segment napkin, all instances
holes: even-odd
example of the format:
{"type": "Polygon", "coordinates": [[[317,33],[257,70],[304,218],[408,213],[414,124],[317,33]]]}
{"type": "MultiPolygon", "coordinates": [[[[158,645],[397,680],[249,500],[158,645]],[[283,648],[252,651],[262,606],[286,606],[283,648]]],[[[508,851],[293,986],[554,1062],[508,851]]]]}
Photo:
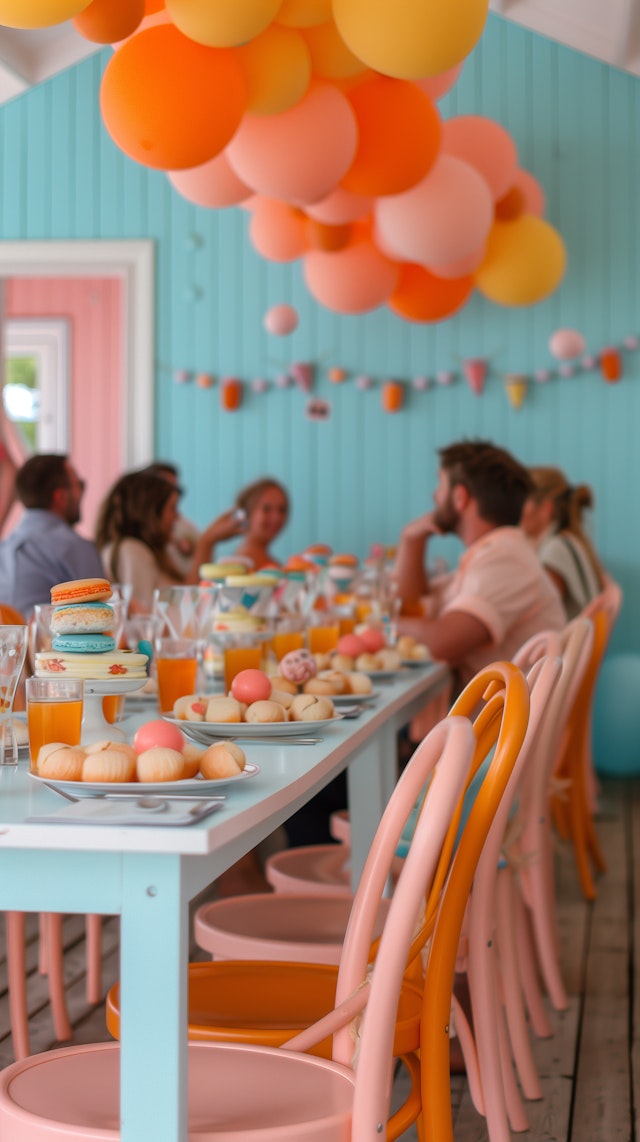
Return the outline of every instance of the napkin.
{"type": "Polygon", "coordinates": [[[80,801],[66,805],[51,813],[31,816],[25,819],[30,823],[46,823],[130,826],[189,826],[202,820],[222,807],[223,799],[211,800],[181,798],[172,802],[160,796],[158,800],[165,804],[163,809],[140,808],[134,800],[124,799],[84,798],[80,801]]]}

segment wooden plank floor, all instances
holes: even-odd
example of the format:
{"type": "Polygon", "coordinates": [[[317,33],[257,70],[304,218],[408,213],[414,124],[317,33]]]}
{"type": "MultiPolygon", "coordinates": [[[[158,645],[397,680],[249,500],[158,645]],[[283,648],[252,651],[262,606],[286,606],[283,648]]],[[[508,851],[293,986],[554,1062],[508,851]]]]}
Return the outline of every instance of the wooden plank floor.
{"type": "MultiPolygon", "coordinates": [[[[530,1126],[527,1136],[541,1142],[633,1142],[638,1127],[636,1107],[640,1106],[640,987],[637,980],[640,963],[640,877],[634,874],[640,866],[640,780],[633,782],[604,782],[596,827],[609,869],[598,882],[598,899],[591,905],[582,899],[569,846],[559,843],[556,863],[563,969],[571,1001],[568,1012],[551,1014],[554,1037],[534,1042],[534,1051],[544,1093],[543,1101],[526,1103],[530,1126]]],[[[92,1008],[85,1000],[83,917],[67,917],[64,929],[68,1006],[76,1043],[108,1039],[102,1004],[92,1008]]],[[[34,1052],[56,1046],[47,997],[47,981],[37,973],[37,917],[30,917],[28,953],[30,1028],[34,1052]]],[[[484,1142],[488,1138],[484,1121],[473,1108],[464,1076],[455,1076],[452,1080],[456,1142],[484,1142]]],[[[118,975],[118,920],[110,917],[104,923],[103,983],[106,990],[118,975]]],[[[0,1067],[13,1060],[4,957],[0,961],[0,1067]]],[[[403,1135],[404,1142],[417,1140],[415,1130],[403,1135]]]]}

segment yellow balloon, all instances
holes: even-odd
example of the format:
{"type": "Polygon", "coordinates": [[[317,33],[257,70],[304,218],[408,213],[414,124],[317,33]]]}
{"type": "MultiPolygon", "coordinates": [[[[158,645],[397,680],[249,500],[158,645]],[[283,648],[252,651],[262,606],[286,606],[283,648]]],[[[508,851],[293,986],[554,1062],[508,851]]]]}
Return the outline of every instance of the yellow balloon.
{"type": "Polygon", "coordinates": [[[545,220],[532,215],[523,214],[511,222],[495,222],[489,235],[485,257],[475,275],[476,284],[481,293],[493,302],[507,306],[531,305],[542,300],[558,287],[566,267],[566,250],[562,239],[556,230],[545,220]]]}
{"type": "Polygon", "coordinates": [[[315,75],[323,78],[340,79],[363,75],[366,70],[366,65],[352,53],[342,39],[333,20],[305,30],[304,35],[311,52],[312,68],[315,75]]]}
{"type": "Polygon", "coordinates": [[[284,0],[277,16],[277,22],[290,27],[309,27],[318,25],[331,19],[331,0],[284,0]]]}
{"type": "Polygon", "coordinates": [[[308,46],[302,35],[294,29],[272,25],[249,43],[235,50],[244,74],[247,94],[247,111],[253,114],[264,115],[278,114],[287,110],[300,101],[307,91],[311,77],[311,58],[308,46]]]}
{"type": "Polygon", "coordinates": [[[333,0],[333,16],[341,36],[352,52],[370,67],[388,76],[407,79],[418,79],[436,75],[457,65],[470,53],[480,39],[487,17],[489,0],[333,0]]]}
{"type": "Polygon", "coordinates": [[[88,6],[91,0],[0,0],[0,25],[16,28],[27,29],[48,27],[63,22],[76,16],[88,6]]]}
{"type": "Polygon", "coordinates": [[[246,43],[267,28],[280,8],[282,0],[206,0],[166,0],[166,7],[174,23],[182,33],[194,41],[213,47],[231,47],[246,43]]]}

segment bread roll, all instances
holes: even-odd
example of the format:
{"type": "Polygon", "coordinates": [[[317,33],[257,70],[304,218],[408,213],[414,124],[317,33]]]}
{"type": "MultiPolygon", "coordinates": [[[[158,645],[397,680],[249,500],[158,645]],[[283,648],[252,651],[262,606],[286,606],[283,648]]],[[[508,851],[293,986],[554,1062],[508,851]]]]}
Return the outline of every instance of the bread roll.
{"type": "Polygon", "coordinates": [[[296,683],[284,678],[280,675],[275,675],[271,677],[272,694],[274,690],[288,693],[294,696],[299,693],[299,688],[296,683]]]}
{"type": "Polygon", "coordinates": [[[372,692],[373,688],[373,684],[371,679],[366,673],[358,671],[354,671],[347,674],[347,693],[354,694],[368,694],[372,692]]]}
{"type": "Polygon", "coordinates": [[[286,711],[283,706],[276,701],[270,700],[263,700],[252,703],[246,710],[245,719],[246,723],[275,723],[287,720],[286,711]]]}
{"type": "Polygon", "coordinates": [[[214,697],[209,699],[206,710],[205,721],[209,722],[236,723],[242,721],[242,712],[241,705],[237,700],[232,697],[214,697]]]}
{"type": "Polygon", "coordinates": [[[192,743],[186,743],[181,750],[184,764],[183,771],[183,779],[190,779],[195,777],[199,771],[201,759],[204,753],[204,749],[192,743]]]}
{"type": "Polygon", "coordinates": [[[413,657],[413,650],[416,644],[415,640],[412,636],[404,635],[398,638],[396,648],[401,658],[407,659],[413,657]]]}
{"type": "Polygon", "coordinates": [[[277,702],[278,704],[282,705],[285,710],[289,710],[294,699],[294,695],[288,692],[276,690],[272,690],[271,701],[277,702]]]}
{"type": "Polygon", "coordinates": [[[368,653],[359,655],[355,663],[356,671],[376,671],[380,669],[379,656],[368,653]]]}
{"type": "Polygon", "coordinates": [[[331,670],[346,673],[354,669],[355,659],[349,655],[338,653],[331,656],[331,670]]]}
{"type": "Polygon", "coordinates": [[[28,745],[28,728],[25,722],[17,718],[11,719],[11,724],[15,735],[17,746],[28,745]]]}
{"type": "Polygon", "coordinates": [[[135,764],[137,760],[137,753],[133,746],[124,742],[114,742],[105,739],[98,742],[91,743],[84,747],[84,754],[87,756],[112,750],[123,753],[135,764]]]}
{"type": "Polygon", "coordinates": [[[208,698],[198,695],[188,695],[179,698],[175,701],[173,709],[173,716],[177,719],[191,721],[203,721],[206,711],[208,702],[208,698]]]}
{"type": "Polygon", "coordinates": [[[38,754],[37,771],[38,775],[45,779],[72,781],[81,781],[82,771],[85,755],[82,749],[69,746],[61,746],[42,755],[46,747],[42,747],[38,754]]]}
{"type": "Polygon", "coordinates": [[[135,777],[135,763],[126,752],[119,750],[114,748],[97,752],[86,756],[83,764],[81,781],[86,782],[113,783],[133,781],[135,777]]]}
{"type": "Polygon", "coordinates": [[[398,670],[401,666],[401,659],[399,654],[396,649],[390,648],[383,648],[377,653],[377,657],[380,664],[380,669],[387,670],[398,670]]]}
{"type": "Polygon", "coordinates": [[[327,653],[314,653],[313,657],[316,661],[317,671],[327,670],[331,668],[331,656],[327,653]]]}
{"type": "Polygon", "coordinates": [[[293,721],[306,721],[325,720],[334,716],[334,708],[330,698],[309,694],[302,694],[295,698],[290,709],[290,716],[293,721]]]}
{"type": "Polygon", "coordinates": [[[329,681],[333,688],[333,692],[337,694],[342,694],[346,692],[346,672],[335,668],[321,673],[320,677],[324,680],[329,681]]]}
{"type": "Polygon", "coordinates": [[[165,747],[154,747],[139,754],[137,760],[137,775],[138,781],[147,783],[156,782],[174,781],[182,778],[184,770],[184,760],[181,752],[165,747]]]}
{"type": "Polygon", "coordinates": [[[246,757],[241,747],[234,742],[222,741],[214,744],[205,751],[200,761],[200,772],[205,779],[210,780],[236,776],[244,770],[246,762],[246,757]]]}
{"type": "Polygon", "coordinates": [[[339,692],[332,680],[322,677],[317,677],[308,680],[302,688],[303,694],[307,694],[325,696],[330,696],[339,692]]]}

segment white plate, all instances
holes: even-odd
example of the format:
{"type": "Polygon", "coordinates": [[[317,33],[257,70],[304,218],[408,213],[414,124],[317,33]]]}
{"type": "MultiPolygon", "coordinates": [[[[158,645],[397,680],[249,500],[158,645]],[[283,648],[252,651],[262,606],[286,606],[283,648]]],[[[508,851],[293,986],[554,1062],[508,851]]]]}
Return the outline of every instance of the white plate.
{"type": "Polygon", "coordinates": [[[391,680],[403,673],[403,668],[402,666],[396,669],[363,671],[374,681],[378,680],[380,681],[391,680]]]}
{"type": "Polygon", "coordinates": [[[374,690],[365,694],[360,693],[356,694],[348,693],[336,695],[330,695],[331,699],[336,706],[355,705],[353,704],[365,703],[376,699],[380,691],[374,690]]]}
{"type": "Polygon", "coordinates": [[[220,723],[200,721],[192,722],[163,715],[163,719],[176,726],[188,736],[191,728],[197,734],[208,737],[213,741],[219,738],[251,739],[266,740],[270,738],[295,737],[305,737],[314,731],[324,729],[343,718],[339,713],[331,719],[269,723],[220,723]]]}
{"type": "Polygon", "coordinates": [[[114,783],[86,782],[45,779],[33,773],[28,774],[36,782],[50,786],[59,791],[79,798],[102,796],[106,794],[126,794],[131,795],[158,794],[168,797],[179,795],[198,797],[213,795],[222,787],[248,779],[258,774],[261,770],[257,764],[247,762],[243,771],[236,776],[212,780],[196,777],[192,779],[167,782],[144,783],[140,782],[124,782],[114,783]]]}
{"type": "Polygon", "coordinates": [[[402,666],[410,668],[426,667],[432,665],[432,659],[401,659],[402,666]]]}

